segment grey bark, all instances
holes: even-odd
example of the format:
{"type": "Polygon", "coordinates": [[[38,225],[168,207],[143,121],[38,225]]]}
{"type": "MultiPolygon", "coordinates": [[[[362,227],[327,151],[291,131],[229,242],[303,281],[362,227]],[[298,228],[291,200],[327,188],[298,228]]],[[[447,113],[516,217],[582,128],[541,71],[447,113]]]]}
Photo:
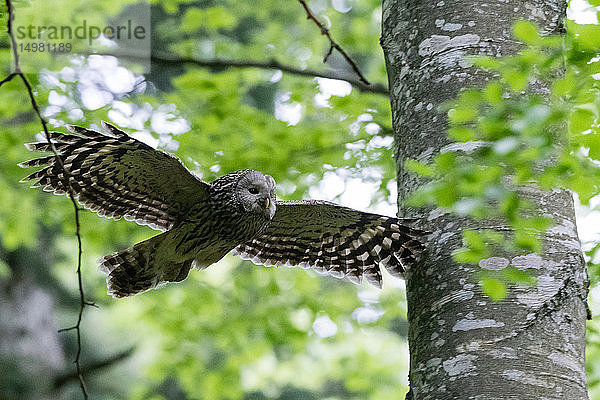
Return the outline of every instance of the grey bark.
{"type": "MultiPolygon", "coordinates": [[[[586,399],[585,342],[587,275],[577,235],[571,195],[561,191],[545,193],[532,186],[523,191],[537,206],[537,213],[554,215],[556,225],[543,235],[543,253],[526,255],[502,254],[481,261],[478,266],[456,264],[450,253],[461,245],[461,231],[466,228],[491,228],[503,232],[508,228],[502,224],[483,224],[445,214],[438,210],[404,209],[400,213],[419,217],[423,227],[433,232],[428,243],[429,257],[423,265],[410,271],[407,281],[410,359],[410,391],[406,399],[586,399]],[[498,270],[509,265],[527,271],[537,277],[537,286],[509,286],[508,297],[496,303],[480,291],[476,274],[480,269],[498,270]]],[[[448,141],[446,115],[437,108],[444,101],[454,98],[461,89],[483,85],[489,76],[472,68],[464,59],[465,55],[508,55],[517,52],[520,45],[511,36],[511,24],[518,19],[532,20],[546,33],[559,31],[565,14],[566,2],[554,0],[461,1],[439,0],[413,2],[398,0],[384,0],[382,45],[387,64],[397,155],[399,204],[420,182],[402,167],[406,157],[428,162],[448,141]]]]}

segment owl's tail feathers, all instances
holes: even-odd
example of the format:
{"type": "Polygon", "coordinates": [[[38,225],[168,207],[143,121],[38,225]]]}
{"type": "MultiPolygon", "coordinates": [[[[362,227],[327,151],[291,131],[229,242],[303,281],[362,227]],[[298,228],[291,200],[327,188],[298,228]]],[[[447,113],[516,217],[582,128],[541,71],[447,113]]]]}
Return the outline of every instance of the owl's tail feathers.
{"type": "Polygon", "coordinates": [[[192,260],[179,263],[170,263],[166,265],[155,264],[157,247],[163,239],[163,234],[139,243],[128,249],[105,257],[101,259],[99,269],[108,274],[107,279],[108,294],[116,298],[128,297],[154,288],[158,288],[170,281],[179,282],[186,278],[192,265],[192,260]]]}

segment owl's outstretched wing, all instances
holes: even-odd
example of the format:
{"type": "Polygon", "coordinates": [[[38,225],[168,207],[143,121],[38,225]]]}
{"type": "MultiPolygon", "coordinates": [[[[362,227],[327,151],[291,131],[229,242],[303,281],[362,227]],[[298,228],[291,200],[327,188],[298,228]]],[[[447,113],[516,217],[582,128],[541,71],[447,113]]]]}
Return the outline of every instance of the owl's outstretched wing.
{"type": "Polygon", "coordinates": [[[351,280],[358,284],[364,276],[373,285],[381,287],[382,277],[379,265],[380,261],[393,276],[402,277],[405,269],[418,260],[424,251],[424,246],[417,238],[427,233],[405,225],[411,221],[362,212],[325,201],[308,200],[310,201],[278,201],[275,216],[264,232],[252,240],[236,247],[233,253],[258,264],[300,266],[306,268],[314,268],[317,272],[351,280]]]}
{"type": "MultiPolygon", "coordinates": [[[[208,184],[198,179],[176,158],[164,152],[155,149],[135,139],[113,126],[103,122],[107,134],[73,126],[68,127],[72,134],[66,134],[51,132],[50,137],[68,173],[71,188],[81,204],[102,216],[116,219],[123,218],[160,230],[168,230],[183,216],[190,207],[208,199],[208,184]]],[[[53,155],[20,163],[22,167],[44,166],[44,168],[26,177],[22,181],[34,181],[33,187],[42,187],[46,191],[62,194],[67,193],[63,172],[53,155]]],[[[48,152],[52,151],[48,142],[39,142],[26,145],[30,150],[48,152]]]]}

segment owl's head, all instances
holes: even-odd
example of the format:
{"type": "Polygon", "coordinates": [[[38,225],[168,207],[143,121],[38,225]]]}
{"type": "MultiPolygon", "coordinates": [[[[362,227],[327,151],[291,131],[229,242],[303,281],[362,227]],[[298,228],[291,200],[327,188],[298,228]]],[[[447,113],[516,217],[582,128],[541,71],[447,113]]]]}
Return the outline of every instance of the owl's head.
{"type": "Polygon", "coordinates": [[[275,181],[270,175],[265,175],[260,172],[252,170],[247,170],[238,180],[236,188],[236,192],[238,200],[246,212],[262,215],[270,220],[274,215],[276,210],[275,181]]]}

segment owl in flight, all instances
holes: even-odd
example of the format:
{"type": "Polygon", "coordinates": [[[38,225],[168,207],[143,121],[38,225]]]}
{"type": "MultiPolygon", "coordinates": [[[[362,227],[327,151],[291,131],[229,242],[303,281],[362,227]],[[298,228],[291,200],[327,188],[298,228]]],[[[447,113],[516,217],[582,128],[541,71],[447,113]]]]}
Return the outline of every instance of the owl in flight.
{"type": "MultiPolygon", "coordinates": [[[[230,251],[257,264],[268,266],[288,265],[314,269],[318,272],[358,283],[364,278],[380,288],[382,279],[379,263],[383,264],[391,274],[398,277],[422,255],[424,248],[419,239],[425,232],[407,226],[411,221],[362,212],[325,201],[282,201],[276,199],[274,178],[254,170],[242,170],[225,175],[210,183],[200,180],[172,155],[155,149],[129,136],[114,126],[103,122],[107,134],[74,126],[67,127],[72,134],[53,132],[49,134],[68,174],[70,188],[83,206],[108,218],[131,220],[164,232],[127,249],[100,259],[100,269],[107,273],[108,293],[118,298],[130,296],[169,282],[179,282],[186,278],[192,266],[202,269],[218,261],[230,251]]],[[[67,194],[66,178],[54,155],[50,155],[21,163],[22,167],[43,167],[22,180],[36,182],[32,185],[57,194],[67,194]]],[[[52,152],[48,142],[26,144],[30,150],[52,152]]]]}

